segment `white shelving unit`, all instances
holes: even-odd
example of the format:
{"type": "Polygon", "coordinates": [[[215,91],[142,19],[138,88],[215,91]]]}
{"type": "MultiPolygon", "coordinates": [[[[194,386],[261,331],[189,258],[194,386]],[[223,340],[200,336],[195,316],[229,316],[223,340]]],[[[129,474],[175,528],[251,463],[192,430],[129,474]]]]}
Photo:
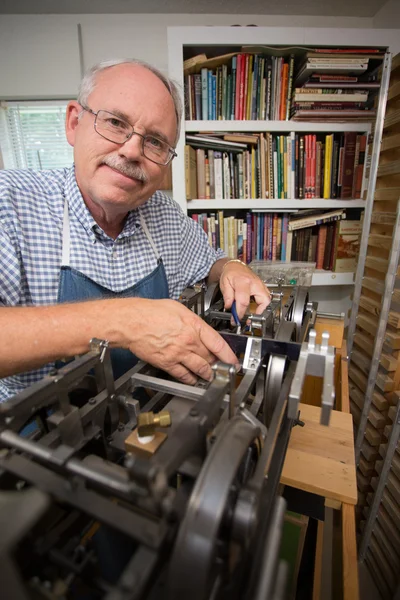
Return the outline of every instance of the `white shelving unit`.
{"type": "MultiPolygon", "coordinates": [[[[169,27],[168,32],[169,66],[169,75],[181,85],[183,101],[184,80],[183,71],[184,49],[189,46],[192,50],[198,48],[198,53],[207,52],[207,47],[221,48],[220,53],[239,52],[242,45],[284,47],[300,46],[306,49],[320,46],[371,47],[390,48],[394,53],[399,50],[400,42],[396,30],[330,29],[301,28],[215,27],[169,27]]],[[[309,208],[327,209],[345,207],[366,207],[365,200],[317,199],[298,199],[196,200],[186,201],[184,151],[186,132],[214,131],[241,132],[309,132],[335,132],[354,131],[366,133],[371,132],[371,123],[365,122],[335,123],[255,120],[249,121],[196,120],[182,122],[180,139],[177,148],[177,156],[173,163],[173,197],[181,206],[184,211],[191,210],[212,211],[221,210],[246,210],[276,212],[291,212],[309,208]]],[[[318,289],[333,286],[343,286],[342,295],[339,299],[339,303],[349,298],[354,280],[354,273],[334,273],[326,271],[316,271],[311,284],[318,289]]]]}

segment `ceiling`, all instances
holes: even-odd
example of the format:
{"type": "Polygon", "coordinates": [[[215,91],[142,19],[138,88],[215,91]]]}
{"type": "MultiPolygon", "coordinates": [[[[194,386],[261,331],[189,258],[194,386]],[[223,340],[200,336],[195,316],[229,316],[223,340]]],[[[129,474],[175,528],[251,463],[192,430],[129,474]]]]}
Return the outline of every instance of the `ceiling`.
{"type": "Polygon", "coordinates": [[[386,4],[387,0],[289,0],[278,2],[274,0],[212,0],[197,0],[193,3],[189,0],[127,0],[37,0],[0,0],[0,14],[124,14],[128,13],[147,14],[218,14],[277,15],[357,17],[372,18],[386,4]]]}

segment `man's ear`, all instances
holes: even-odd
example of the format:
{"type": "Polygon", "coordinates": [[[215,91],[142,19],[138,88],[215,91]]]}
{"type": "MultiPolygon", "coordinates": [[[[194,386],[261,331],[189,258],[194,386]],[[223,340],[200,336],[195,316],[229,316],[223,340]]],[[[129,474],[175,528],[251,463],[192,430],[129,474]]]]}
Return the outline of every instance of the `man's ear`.
{"type": "Polygon", "coordinates": [[[66,136],[68,143],[72,146],[76,145],[75,144],[76,129],[79,121],[78,116],[82,111],[82,107],[78,102],[74,101],[70,101],[67,106],[66,113],[66,123],[65,121],[66,136]]]}

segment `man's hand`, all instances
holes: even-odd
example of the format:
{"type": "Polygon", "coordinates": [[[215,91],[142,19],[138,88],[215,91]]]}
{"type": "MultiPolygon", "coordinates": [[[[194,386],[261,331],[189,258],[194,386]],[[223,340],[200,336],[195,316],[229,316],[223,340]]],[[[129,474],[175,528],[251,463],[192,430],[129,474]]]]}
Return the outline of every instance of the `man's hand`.
{"type": "Polygon", "coordinates": [[[228,345],[220,335],[193,312],[174,300],[141,300],[137,305],[134,321],[131,325],[129,318],[129,305],[122,311],[125,334],[123,346],[127,347],[138,357],[167,372],[184,383],[189,384],[195,384],[197,376],[210,381],[212,377],[211,364],[218,360],[231,364],[238,364],[237,358],[228,345]],[[142,325],[137,329],[137,321],[142,325]]]}
{"type": "Polygon", "coordinates": [[[72,357],[89,351],[89,342],[93,337],[108,340],[111,348],[120,347],[129,349],[140,358],[165,371],[186,384],[194,384],[198,376],[211,381],[212,375],[211,365],[217,360],[237,365],[238,359],[221,336],[194,313],[174,300],[152,300],[136,298],[101,300],[41,307],[3,307],[0,311],[0,328],[6,341],[0,348],[0,378],[36,368],[60,358],[72,357]]]}
{"type": "Polygon", "coordinates": [[[223,294],[225,309],[231,308],[233,301],[236,300],[236,307],[239,318],[243,317],[250,302],[250,297],[253,295],[257,304],[256,314],[261,314],[271,302],[271,295],[266,285],[255,275],[251,269],[244,264],[238,261],[229,261],[224,264],[220,277],[220,288],[223,294]]]}

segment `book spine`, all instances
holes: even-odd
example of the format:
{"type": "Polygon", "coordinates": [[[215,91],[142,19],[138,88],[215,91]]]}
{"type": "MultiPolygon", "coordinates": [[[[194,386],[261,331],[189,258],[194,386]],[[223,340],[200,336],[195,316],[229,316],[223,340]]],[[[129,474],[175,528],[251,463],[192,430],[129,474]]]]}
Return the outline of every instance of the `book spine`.
{"type": "Polygon", "coordinates": [[[304,172],[305,170],[305,156],[304,158],[305,150],[305,136],[301,135],[299,139],[299,195],[299,199],[305,199],[305,188],[304,190],[305,182],[304,172]]]}
{"type": "Polygon", "coordinates": [[[208,68],[201,68],[201,79],[202,93],[201,97],[202,115],[202,120],[207,120],[208,116],[208,68]]]}
{"type": "Polygon", "coordinates": [[[354,166],[356,142],[357,135],[356,132],[345,132],[344,137],[343,163],[342,170],[342,180],[341,199],[349,199],[352,195],[352,189],[354,170],[354,166]]]}
{"type": "Polygon", "coordinates": [[[288,84],[287,89],[286,106],[285,119],[289,121],[291,106],[292,92],[293,86],[294,64],[294,54],[290,55],[289,63],[288,84]]]}

